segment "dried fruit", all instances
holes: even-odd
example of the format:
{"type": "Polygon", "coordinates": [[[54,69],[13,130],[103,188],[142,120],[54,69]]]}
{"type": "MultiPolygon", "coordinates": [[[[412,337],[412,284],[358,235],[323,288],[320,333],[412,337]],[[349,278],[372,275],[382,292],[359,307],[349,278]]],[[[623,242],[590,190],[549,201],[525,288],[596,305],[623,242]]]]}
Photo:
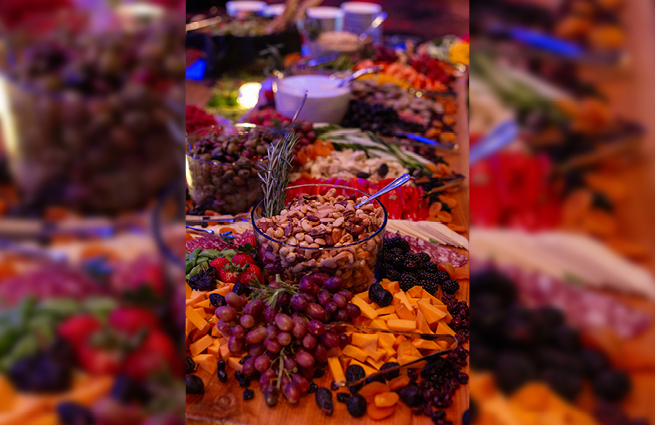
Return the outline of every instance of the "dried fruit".
{"type": "Polygon", "coordinates": [[[317,404],[321,411],[329,416],[331,416],[334,410],[332,398],[332,393],[328,388],[321,387],[316,391],[315,398],[317,404]]]}
{"type": "Polygon", "coordinates": [[[186,378],[186,392],[189,394],[199,394],[204,392],[204,384],[201,378],[195,375],[188,375],[186,378]]]}
{"type": "Polygon", "coordinates": [[[366,413],[367,409],[367,402],[365,398],[359,394],[353,394],[346,402],[346,406],[351,416],[356,417],[361,417],[366,413]]]}

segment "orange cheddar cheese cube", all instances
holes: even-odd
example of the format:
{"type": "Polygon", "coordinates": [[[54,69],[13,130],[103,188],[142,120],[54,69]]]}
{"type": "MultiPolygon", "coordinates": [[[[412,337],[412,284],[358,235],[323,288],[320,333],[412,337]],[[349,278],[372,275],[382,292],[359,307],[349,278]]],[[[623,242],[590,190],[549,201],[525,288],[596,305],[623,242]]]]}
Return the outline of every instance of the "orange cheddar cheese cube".
{"type": "Polygon", "coordinates": [[[416,338],[418,339],[414,339],[414,345],[417,349],[436,350],[441,350],[441,347],[434,341],[429,341],[420,339],[416,338]]]}
{"type": "Polygon", "coordinates": [[[334,381],[345,381],[345,377],[343,369],[338,357],[328,357],[328,365],[333,377],[334,381]]]}
{"type": "Polygon", "coordinates": [[[436,333],[441,334],[447,334],[455,336],[454,335],[456,334],[447,324],[442,321],[440,323],[439,321],[436,331],[436,333]]]}
{"type": "Polygon", "coordinates": [[[229,357],[228,359],[228,363],[231,368],[236,371],[242,371],[242,365],[239,363],[240,359],[239,357],[229,357]]]}
{"type": "Polygon", "coordinates": [[[416,322],[417,321],[413,320],[391,319],[387,321],[388,328],[392,330],[407,331],[412,331],[416,329],[416,322]]]}
{"type": "Polygon", "coordinates": [[[193,290],[188,284],[186,285],[185,286],[185,298],[187,299],[191,298],[191,295],[193,291],[193,290]]]}
{"type": "Polygon", "coordinates": [[[207,349],[207,353],[212,355],[217,358],[220,357],[220,347],[221,345],[219,340],[215,338],[213,344],[209,347],[207,349]]]}
{"type": "Polygon", "coordinates": [[[352,360],[350,364],[352,365],[354,365],[352,364],[359,365],[364,369],[366,376],[376,372],[376,370],[370,366],[363,363],[357,360],[352,360]]]}
{"type": "Polygon", "coordinates": [[[397,314],[393,313],[393,314],[386,315],[384,316],[380,316],[380,319],[387,321],[391,319],[397,319],[399,318],[397,314]]]}
{"type": "Polygon", "coordinates": [[[399,319],[416,321],[416,316],[413,309],[408,309],[405,304],[401,303],[396,308],[396,313],[399,318],[399,319]]]}
{"type": "Polygon", "coordinates": [[[395,307],[396,306],[390,305],[386,307],[381,307],[376,309],[377,311],[379,316],[396,313],[395,312],[395,307]]]}
{"type": "Polygon", "coordinates": [[[211,345],[213,344],[214,338],[209,335],[205,335],[196,341],[192,343],[189,347],[189,352],[190,350],[191,357],[194,357],[201,353],[211,345]]]}
{"type": "Polygon", "coordinates": [[[371,303],[371,301],[368,295],[368,291],[364,291],[355,295],[354,297],[357,297],[363,300],[367,303],[371,303]]]}
{"type": "Polygon", "coordinates": [[[192,308],[194,307],[187,307],[186,312],[186,318],[187,318],[193,323],[196,328],[198,328],[202,329],[205,325],[206,321],[204,317],[200,315],[197,311],[192,308]]]}
{"type": "Polygon", "coordinates": [[[205,294],[201,292],[200,294],[186,300],[185,302],[185,306],[188,307],[195,307],[196,304],[201,302],[206,299],[205,298],[205,294]]]}
{"type": "Polygon", "coordinates": [[[442,311],[426,301],[422,300],[418,302],[418,307],[428,324],[431,325],[437,322],[446,317],[446,314],[442,311]]]}
{"type": "Polygon", "coordinates": [[[364,351],[359,348],[352,345],[348,345],[342,349],[342,354],[353,358],[361,362],[364,362],[368,356],[364,351]]]}
{"type": "Polygon", "coordinates": [[[378,312],[374,309],[365,301],[361,298],[356,296],[352,298],[351,302],[359,307],[363,316],[369,319],[374,319],[378,316],[378,312]]]}
{"type": "Polygon", "coordinates": [[[380,319],[379,317],[371,322],[371,327],[374,327],[382,329],[388,329],[388,328],[385,321],[380,319]]]}
{"type": "Polygon", "coordinates": [[[414,298],[422,298],[423,296],[423,291],[424,289],[420,286],[414,286],[408,290],[407,293],[410,296],[414,298]]]}
{"type": "Polygon", "coordinates": [[[393,347],[396,341],[396,337],[394,334],[386,333],[380,333],[378,336],[379,345],[384,344],[393,347]]]}
{"type": "Polygon", "coordinates": [[[416,317],[417,329],[422,333],[431,334],[432,332],[431,328],[430,327],[424,317],[422,312],[420,310],[416,312],[416,317]]]}
{"type": "Polygon", "coordinates": [[[395,293],[393,296],[406,306],[408,309],[412,310],[412,306],[408,299],[405,293],[405,292],[400,291],[402,292],[395,293]]]}
{"type": "Polygon", "coordinates": [[[211,374],[215,373],[217,369],[217,358],[210,354],[199,354],[201,355],[194,356],[193,359],[199,366],[201,368],[211,374]]]}
{"type": "Polygon", "coordinates": [[[375,360],[374,358],[370,357],[367,359],[367,363],[379,371],[380,367],[385,363],[384,360],[380,359],[381,360],[375,360]]]}

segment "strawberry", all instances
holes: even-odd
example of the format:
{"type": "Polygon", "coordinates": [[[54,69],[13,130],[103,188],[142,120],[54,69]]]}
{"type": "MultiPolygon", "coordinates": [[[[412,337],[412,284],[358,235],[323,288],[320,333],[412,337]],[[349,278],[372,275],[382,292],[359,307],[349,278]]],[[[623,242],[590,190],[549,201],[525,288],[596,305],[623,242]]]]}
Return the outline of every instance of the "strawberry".
{"type": "Polygon", "coordinates": [[[83,368],[86,371],[93,375],[114,375],[119,372],[120,364],[120,353],[117,351],[112,351],[93,347],[87,342],[77,348],[76,352],[79,362],[83,368]]]}
{"type": "Polygon", "coordinates": [[[171,370],[175,373],[179,367],[178,363],[174,346],[171,340],[164,332],[157,329],[152,329],[141,346],[132,351],[125,359],[123,366],[124,372],[129,376],[135,379],[144,379],[148,377],[153,373],[165,370],[171,370]]]}
{"type": "Polygon", "coordinates": [[[108,322],[111,327],[124,332],[130,336],[136,334],[139,330],[144,329],[149,330],[158,326],[159,326],[159,319],[149,310],[141,308],[129,307],[121,307],[112,311],[109,317],[108,322]]]}
{"type": "Polygon", "coordinates": [[[87,340],[93,332],[100,328],[100,323],[97,318],[89,314],[84,314],[71,317],[67,319],[58,326],[57,333],[66,340],[71,343],[71,346],[78,347],[87,340]]]}
{"type": "Polygon", "coordinates": [[[224,268],[219,271],[220,276],[220,280],[226,283],[235,283],[239,281],[238,277],[240,273],[240,270],[236,270],[232,268],[224,268]]]}
{"type": "Polygon", "coordinates": [[[253,257],[247,254],[242,253],[238,253],[234,255],[232,259],[232,263],[242,268],[254,263],[254,261],[253,257]]]}
{"type": "Polygon", "coordinates": [[[213,267],[218,271],[220,271],[223,267],[229,263],[229,259],[222,257],[221,258],[217,258],[211,261],[210,264],[213,267]]]}
{"type": "Polygon", "coordinates": [[[254,234],[249,234],[243,242],[242,245],[250,244],[252,247],[256,247],[256,242],[254,234]]]}
{"type": "Polygon", "coordinates": [[[250,264],[246,270],[241,273],[238,277],[238,281],[239,281],[245,284],[249,284],[253,280],[257,280],[260,284],[264,284],[264,279],[261,271],[259,267],[254,264],[250,264]]]}

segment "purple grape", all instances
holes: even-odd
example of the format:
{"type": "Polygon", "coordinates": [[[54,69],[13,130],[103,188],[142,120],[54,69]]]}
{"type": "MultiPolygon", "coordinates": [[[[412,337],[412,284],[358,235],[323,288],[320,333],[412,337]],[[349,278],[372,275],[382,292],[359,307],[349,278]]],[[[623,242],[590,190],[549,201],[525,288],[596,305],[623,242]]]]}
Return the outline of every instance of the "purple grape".
{"type": "Polygon", "coordinates": [[[293,328],[294,324],[292,318],[287,315],[283,313],[278,313],[275,317],[275,322],[277,326],[281,331],[286,331],[284,332],[291,331],[293,328]]]}
{"type": "Polygon", "coordinates": [[[304,275],[301,279],[298,286],[298,290],[303,293],[312,293],[312,290],[314,285],[312,277],[308,275],[304,275]]]}
{"type": "Polygon", "coordinates": [[[275,305],[278,307],[280,307],[289,304],[291,296],[290,294],[285,292],[286,293],[282,293],[278,298],[275,305]]]}
{"type": "Polygon", "coordinates": [[[325,309],[328,314],[332,314],[336,312],[339,308],[335,302],[331,301],[325,305],[325,309]]]}
{"type": "Polygon", "coordinates": [[[253,327],[255,323],[255,320],[253,316],[248,314],[244,314],[240,319],[240,325],[244,328],[248,329],[253,327]]]}
{"type": "Polygon", "coordinates": [[[301,338],[304,337],[307,331],[307,323],[306,319],[302,318],[294,318],[294,326],[292,332],[293,336],[297,338],[301,338]]]}
{"type": "Polygon", "coordinates": [[[266,322],[270,323],[274,322],[275,317],[278,312],[277,308],[271,307],[267,307],[264,314],[264,318],[266,322]]]}
{"type": "Polygon", "coordinates": [[[332,276],[327,279],[323,284],[323,288],[326,289],[331,292],[334,293],[338,291],[342,288],[344,284],[344,279],[339,276],[332,276]]]}
{"type": "Polygon", "coordinates": [[[315,361],[313,356],[308,352],[304,350],[298,350],[295,356],[295,360],[298,365],[305,368],[309,368],[313,366],[315,361]]]}
{"type": "Polygon", "coordinates": [[[347,301],[349,301],[353,298],[353,294],[351,291],[344,289],[342,289],[337,293],[345,297],[347,301]]]}
{"type": "Polygon", "coordinates": [[[324,273],[314,273],[311,277],[312,282],[320,287],[322,287],[324,282],[330,277],[330,276],[324,273]]]}
{"type": "Polygon", "coordinates": [[[336,322],[341,322],[346,321],[348,320],[348,316],[345,310],[344,309],[340,309],[332,315],[332,320],[336,322]]]}
{"type": "Polygon", "coordinates": [[[230,306],[224,306],[217,308],[215,313],[217,317],[225,321],[229,321],[235,318],[237,313],[236,309],[230,306]]]}
{"type": "Polygon", "coordinates": [[[331,330],[325,333],[319,337],[321,344],[322,344],[327,348],[334,348],[338,346],[339,344],[339,338],[335,332],[331,330]]]}
{"type": "Polygon", "coordinates": [[[347,335],[342,333],[342,334],[339,335],[339,347],[343,349],[345,347],[350,344],[350,337],[347,335]]]}
{"type": "Polygon", "coordinates": [[[282,346],[286,346],[290,344],[292,340],[292,337],[290,333],[286,332],[282,332],[277,335],[277,340],[282,346]]]}
{"type": "Polygon", "coordinates": [[[274,370],[270,369],[268,369],[263,372],[262,373],[259,381],[260,387],[261,388],[263,389],[272,384],[273,380],[277,377],[277,375],[274,370]]]}
{"type": "Polygon", "coordinates": [[[296,362],[291,358],[289,357],[285,357],[284,362],[284,368],[289,371],[293,371],[297,366],[296,362]]]}
{"type": "Polygon", "coordinates": [[[249,302],[245,307],[243,311],[244,314],[249,314],[253,316],[257,316],[263,313],[265,308],[265,304],[263,300],[259,299],[257,299],[249,302]]]}
{"type": "Polygon", "coordinates": [[[327,362],[327,351],[325,347],[321,344],[317,344],[313,351],[313,353],[315,360],[321,363],[323,363],[327,362]]]}
{"type": "Polygon", "coordinates": [[[306,311],[307,314],[314,319],[320,320],[324,320],[326,316],[326,313],[324,308],[320,305],[316,303],[310,303],[307,308],[306,311]]]}
{"type": "Polygon", "coordinates": [[[245,337],[245,329],[240,325],[235,325],[237,326],[232,327],[231,331],[234,338],[241,340],[245,337]]]}
{"type": "Polygon", "coordinates": [[[292,375],[292,382],[296,384],[301,392],[303,394],[304,394],[308,391],[309,387],[309,382],[304,376],[299,373],[292,375]]]}
{"type": "Polygon", "coordinates": [[[323,306],[324,306],[329,302],[333,299],[332,298],[331,293],[324,289],[322,289],[318,292],[317,297],[318,303],[323,306]]]}
{"type": "Polygon", "coordinates": [[[256,358],[252,357],[249,357],[244,363],[242,367],[242,371],[244,375],[249,376],[253,375],[257,371],[255,367],[255,364],[256,358]]]}
{"type": "Polygon", "coordinates": [[[294,404],[298,402],[300,397],[300,391],[298,387],[295,383],[291,382],[284,386],[284,395],[286,399],[289,403],[294,404]]]}
{"type": "Polygon", "coordinates": [[[316,346],[317,342],[317,338],[312,335],[313,334],[307,333],[303,339],[303,343],[302,344],[304,348],[308,349],[312,349],[316,346]]]}
{"type": "Polygon", "coordinates": [[[279,393],[278,388],[272,385],[268,385],[263,391],[264,399],[268,407],[272,407],[276,405],[278,403],[279,393]]]}
{"type": "Polygon", "coordinates": [[[277,338],[278,330],[277,326],[273,325],[269,325],[266,329],[266,339],[275,339],[277,338]]]}
{"type": "Polygon", "coordinates": [[[267,370],[270,366],[271,362],[271,358],[267,355],[261,355],[255,359],[255,364],[254,362],[255,369],[261,372],[263,372],[267,370]]]}
{"type": "Polygon", "coordinates": [[[225,296],[225,299],[228,305],[235,308],[239,308],[243,305],[241,304],[242,300],[236,293],[232,292],[228,292],[225,296]]]}
{"type": "Polygon", "coordinates": [[[281,387],[284,388],[287,384],[291,382],[289,378],[285,375],[283,375],[280,381],[281,387]]]}
{"type": "Polygon", "coordinates": [[[355,318],[360,316],[361,312],[360,308],[356,305],[352,303],[348,303],[344,309],[349,318],[355,318]]]}
{"type": "Polygon", "coordinates": [[[332,301],[336,304],[338,308],[343,308],[347,305],[348,301],[341,293],[337,293],[332,296],[332,301]]]}
{"type": "Polygon", "coordinates": [[[243,345],[243,340],[237,339],[233,336],[228,340],[228,347],[229,351],[233,353],[237,353],[240,352],[243,345]]]}
{"type": "Polygon", "coordinates": [[[309,303],[306,297],[302,294],[295,294],[290,298],[290,303],[291,307],[297,311],[304,311],[309,303]]]}
{"type": "Polygon", "coordinates": [[[263,355],[265,352],[265,348],[264,348],[262,343],[257,343],[259,344],[254,344],[250,345],[249,354],[253,357],[257,357],[263,355]]]}
{"type": "Polygon", "coordinates": [[[270,352],[273,353],[277,353],[280,351],[281,347],[280,343],[276,339],[270,340],[272,339],[266,339],[263,344],[266,349],[270,352]]]}
{"type": "Polygon", "coordinates": [[[231,326],[225,321],[221,319],[219,319],[215,326],[216,328],[220,332],[224,335],[230,335],[231,326]]]}
{"type": "Polygon", "coordinates": [[[248,344],[256,344],[263,341],[265,339],[266,335],[266,330],[263,326],[259,326],[254,329],[248,332],[246,335],[245,339],[248,344]]]}
{"type": "Polygon", "coordinates": [[[320,321],[316,320],[312,320],[308,322],[307,327],[308,332],[316,336],[321,335],[325,333],[326,329],[325,325],[320,321]]]}

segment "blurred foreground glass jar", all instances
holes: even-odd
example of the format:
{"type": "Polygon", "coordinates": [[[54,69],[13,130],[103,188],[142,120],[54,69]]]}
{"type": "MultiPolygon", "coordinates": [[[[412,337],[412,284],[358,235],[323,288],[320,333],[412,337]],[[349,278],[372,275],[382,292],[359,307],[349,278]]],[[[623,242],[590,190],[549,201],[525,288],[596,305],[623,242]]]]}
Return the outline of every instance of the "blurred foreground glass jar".
{"type": "Polygon", "coordinates": [[[143,207],[170,182],[183,177],[184,80],[185,62],[182,27],[173,17],[164,15],[142,26],[127,25],[125,20],[116,16],[97,16],[67,13],[28,25],[26,30],[13,33],[9,70],[0,80],[0,116],[10,169],[24,204],[39,207],[54,205],[65,206],[83,213],[115,214],[143,207]]]}

